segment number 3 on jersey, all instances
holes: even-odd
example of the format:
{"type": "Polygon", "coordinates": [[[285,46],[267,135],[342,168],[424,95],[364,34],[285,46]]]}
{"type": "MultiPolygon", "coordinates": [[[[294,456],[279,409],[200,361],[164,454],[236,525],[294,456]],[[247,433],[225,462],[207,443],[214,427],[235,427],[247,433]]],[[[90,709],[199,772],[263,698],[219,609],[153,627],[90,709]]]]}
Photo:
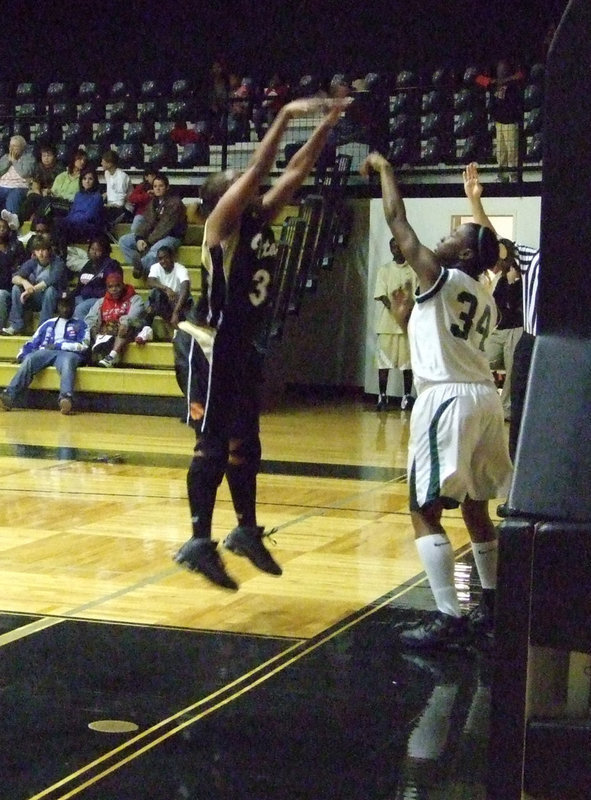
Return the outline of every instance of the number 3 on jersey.
{"type": "MultiPolygon", "coordinates": [[[[450,326],[450,330],[453,336],[460,339],[467,340],[473,326],[478,304],[477,298],[467,291],[463,291],[458,294],[457,299],[465,308],[459,314],[462,325],[454,323],[450,326]]],[[[491,307],[487,304],[482,314],[476,323],[475,331],[482,336],[478,348],[484,352],[486,339],[488,338],[490,332],[491,316],[491,307]]]]}
{"type": "Polygon", "coordinates": [[[252,280],[252,289],[249,293],[249,299],[253,306],[258,306],[264,303],[267,299],[271,277],[269,272],[264,269],[258,269],[254,274],[252,280]]]}

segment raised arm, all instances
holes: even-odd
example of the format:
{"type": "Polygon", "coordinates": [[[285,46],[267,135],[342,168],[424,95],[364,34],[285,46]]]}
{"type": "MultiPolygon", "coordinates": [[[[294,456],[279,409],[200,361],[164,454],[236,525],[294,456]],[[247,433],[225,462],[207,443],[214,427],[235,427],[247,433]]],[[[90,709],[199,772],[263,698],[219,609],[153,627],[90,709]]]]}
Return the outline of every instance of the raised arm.
{"type": "Polygon", "coordinates": [[[387,159],[375,151],[369,155],[361,167],[361,174],[367,176],[373,171],[379,173],[381,184],[383,205],[386,221],[402,253],[406,260],[416,273],[419,279],[421,292],[425,291],[435,283],[440,273],[440,266],[433,252],[421,243],[407,220],[405,206],[390,164],[387,159]]]}
{"type": "Polygon", "coordinates": [[[481,198],[483,188],[480,181],[476,163],[473,162],[468,164],[463,172],[463,178],[465,194],[469,201],[472,213],[475,223],[490,228],[497,236],[497,233],[489,218],[486,214],[482,205],[481,198]]]}
{"type": "MultiPolygon", "coordinates": [[[[329,109],[308,140],[294,155],[290,160],[284,172],[272,188],[267,191],[263,197],[263,207],[271,219],[284,205],[290,202],[294,194],[301,185],[312,169],[327,140],[328,134],[337,122],[342,112],[350,102],[350,97],[339,100],[328,101],[329,109]]],[[[328,105],[326,100],[323,105],[328,105]]]]}
{"type": "Polygon", "coordinates": [[[267,132],[255,151],[245,172],[232,183],[219,200],[208,218],[208,246],[214,246],[226,238],[236,226],[243,212],[251,200],[257,195],[261,181],[267,176],[274,163],[280,143],[291,119],[318,111],[323,101],[317,97],[290,102],[281,109],[267,132]]]}

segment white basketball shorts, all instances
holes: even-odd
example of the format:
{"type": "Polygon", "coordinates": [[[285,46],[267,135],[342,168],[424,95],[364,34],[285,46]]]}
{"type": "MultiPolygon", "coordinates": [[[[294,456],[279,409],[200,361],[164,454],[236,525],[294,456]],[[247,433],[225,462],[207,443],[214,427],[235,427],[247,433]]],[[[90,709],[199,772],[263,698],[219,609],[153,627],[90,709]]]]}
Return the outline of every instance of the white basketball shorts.
{"type": "Polygon", "coordinates": [[[437,500],[446,508],[455,508],[468,497],[474,500],[486,500],[507,496],[512,473],[501,402],[494,385],[490,383],[456,383],[434,384],[422,390],[414,405],[411,417],[408,462],[408,475],[411,510],[419,510],[437,500]]]}

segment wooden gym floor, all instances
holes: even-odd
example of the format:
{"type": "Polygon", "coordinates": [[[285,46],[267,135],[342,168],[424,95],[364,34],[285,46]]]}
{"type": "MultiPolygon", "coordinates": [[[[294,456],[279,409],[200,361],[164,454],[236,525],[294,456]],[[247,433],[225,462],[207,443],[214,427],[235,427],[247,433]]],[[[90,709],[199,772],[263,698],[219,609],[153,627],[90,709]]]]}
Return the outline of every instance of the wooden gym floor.
{"type": "MultiPolygon", "coordinates": [[[[174,800],[184,798],[398,800],[409,798],[484,798],[489,655],[475,652],[427,657],[406,655],[396,644],[396,624],[433,605],[415,550],[408,511],[405,463],[409,416],[399,411],[377,414],[370,405],[340,401],[292,404],[262,416],[263,468],[259,483],[259,522],[277,529],[271,549],[285,571],[280,579],[260,573],[244,559],[224,553],[229,572],[241,583],[239,592],[225,592],[173,563],[172,555],[191,534],[184,482],[195,434],[175,418],[17,410],[0,416],[0,578],[2,589],[0,608],[0,799],[78,798],[102,800],[174,800]]],[[[457,581],[465,609],[478,598],[465,530],[457,512],[449,512],[445,522],[457,553],[457,581]]],[[[214,536],[221,540],[235,523],[225,482],[214,515],[214,536]]]]}

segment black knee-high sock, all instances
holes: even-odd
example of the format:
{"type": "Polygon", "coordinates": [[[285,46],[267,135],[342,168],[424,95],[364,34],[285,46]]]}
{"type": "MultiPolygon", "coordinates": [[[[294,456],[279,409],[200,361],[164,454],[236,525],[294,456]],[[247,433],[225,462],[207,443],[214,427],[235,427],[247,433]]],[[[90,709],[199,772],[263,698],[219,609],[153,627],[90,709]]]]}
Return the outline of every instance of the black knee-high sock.
{"type": "Polygon", "coordinates": [[[379,369],[378,372],[378,376],[379,394],[384,396],[387,392],[387,387],[388,383],[389,369],[379,369]]]}
{"type": "Polygon", "coordinates": [[[411,369],[403,370],[403,374],[404,394],[407,395],[411,393],[413,380],[413,374],[411,369]]]}
{"type": "Polygon", "coordinates": [[[226,477],[229,487],[233,504],[239,525],[253,527],[257,526],[256,510],[257,476],[260,468],[261,452],[260,439],[241,442],[236,447],[230,446],[230,460],[226,469],[226,477]]]}
{"type": "Polygon", "coordinates": [[[227,448],[221,442],[212,442],[203,437],[196,446],[195,453],[187,474],[187,487],[191,516],[193,536],[197,538],[211,538],[211,529],[213,512],[218,488],[223,478],[225,468],[227,461],[227,448]]]}

